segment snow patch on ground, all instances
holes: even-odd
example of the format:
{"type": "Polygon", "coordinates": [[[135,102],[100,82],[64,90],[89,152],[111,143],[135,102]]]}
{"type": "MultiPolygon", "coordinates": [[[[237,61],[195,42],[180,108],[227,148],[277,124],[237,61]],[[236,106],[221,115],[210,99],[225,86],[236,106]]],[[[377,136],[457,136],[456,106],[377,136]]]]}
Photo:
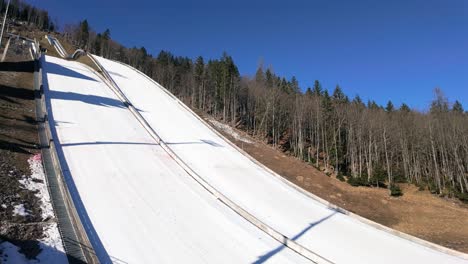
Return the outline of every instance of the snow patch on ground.
{"type": "Polygon", "coordinates": [[[42,164],[41,154],[37,154],[27,160],[30,166],[31,172],[31,177],[23,177],[19,182],[27,189],[31,191],[36,192],[36,195],[41,201],[42,220],[46,220],[54,217],[54,213],[50,198],[49,192],[46,184],[46,180],[42,164]]]}
{"type": "Polygon", "coordinates": [[[208,118],[208,121],[217,128],[220,129],[226,133],[227,133],[233,137],[237,140],[250,144],[254,143],[254,142],[247,138],[241,135],[237,132],[230,126],[226,124],[220,122],[212,118],[208,118]]]}
{"type": "Polygon", "coordinates": [[[25,209],[24,204],[16,204],[18,205],[14,205],[13,214],[13,215],[28,216],[30,213],[25,209]]]}
{"type": "MultiPolygon", "coordinates": [[[[44,263],[68,263],[58,226],[56,222],[51,222],[44,225],[43,230],[43,237],[39,241],[39,245],[42,249],[35,259],[29,260],[24,255],[19,252],[19,248],[8,242],[0,243],[0,263],[17,263],[21,264],[25,263],[29,264],[44,263]]],[[[41,154],[37,154],[28,159],[31,171],[31,177],[23,177],[19,182],[28,190],[36,192],[36,196],[41,200],[41,209],[43,222],[55,218],[55,216],[51,202],[50,197],[42,164],[41,154]]],[[[25,216],[30,213],[25,209],[23,204],[14,205],[14,214],[25,216]]]]}

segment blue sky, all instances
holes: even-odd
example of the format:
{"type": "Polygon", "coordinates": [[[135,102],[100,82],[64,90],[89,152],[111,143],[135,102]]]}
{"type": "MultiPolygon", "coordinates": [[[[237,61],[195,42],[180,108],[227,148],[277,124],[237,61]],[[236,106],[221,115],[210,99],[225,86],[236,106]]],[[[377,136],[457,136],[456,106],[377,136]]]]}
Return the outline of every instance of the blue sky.
{"type": "Polygon", "coordinates": [[[92,27],[99,32],[109,28],[113,39],[127,46],[145,46],[150,53],[157,55],[161,49],[170,51],[176,55],[195,57],[201,55],[206,58],[217,58],[225,51],[232,55],[242,74],[253,75],[260,62],[270,67],[279,75],[289,77],[296,76],[302,89],[312,85],[315,79],[320,80],[325,88],[332,90],[338,83],[351,98],[359,94],[363,100],[372,99],[383,106],[390,99],[398,106],[403,102],[421,111],[428,108],[435,87],[441,87],[451,102],[457,99],[468,109],[468,0],[418,0],[366,1],[362,0],[256,1],[237,0],[233,1],[183,1],[179,0],[163,1],[136,1],[84,0],[77,2],[58,0],[29,0],[28,2],[48,10],[51,16],[57,18],[60,24],[73,23],[86,18],[92,27]]]}

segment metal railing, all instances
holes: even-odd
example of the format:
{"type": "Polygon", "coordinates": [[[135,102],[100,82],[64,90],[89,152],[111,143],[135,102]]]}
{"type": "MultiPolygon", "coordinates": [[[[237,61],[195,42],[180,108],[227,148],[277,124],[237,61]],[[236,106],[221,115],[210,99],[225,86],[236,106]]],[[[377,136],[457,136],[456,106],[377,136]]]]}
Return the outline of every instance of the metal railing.
{"type": "Polygon", "coordinates": [[[37,41],[31,46],[31,53],[35,60],[34,84],[36,107],[36,117],[38,124],[39,138],[42,155],[42,160],[46,176],[46,182],[51,198],[53,208],[57,219],[59,231],[61,235],[64,248],[66,252],[69,263],[73,264],[78,263],[99,263],[81,222],[66,182],[57,152],[55,142],[51,130],[44,93],[44,86],[42,82],[42,69],[41,64],[43,59],[37,41]]]}

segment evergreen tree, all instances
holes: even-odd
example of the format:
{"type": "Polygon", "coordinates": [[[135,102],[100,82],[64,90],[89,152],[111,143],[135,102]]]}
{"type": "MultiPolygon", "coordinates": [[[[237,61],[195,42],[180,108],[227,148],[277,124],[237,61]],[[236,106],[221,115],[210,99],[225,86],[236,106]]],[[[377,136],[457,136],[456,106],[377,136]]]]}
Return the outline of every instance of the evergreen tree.
{"type": "Polygon", "coordinates": [[[199,82],[200,82],[203,76],[204,72],[204,60],[202,56],[198,56],[200,57],[197,57],[195,64],[194,76],[196,81],[199,82]]]}
{"type": "Polygon", "coordinates": [[[373,100],[369,100],[368,103],[368,108],[374,110],[375,110],[379,109],[379,105],[373,100]]]}
{"type": "Polygon", "coordinates": [[[92,53],[93,51],[96,55],[101,56],[101,49],[102,35],[99,33],[98,33],[95,38],[92,47],[92,53]]]}
{"type": "Polygon", "coordinates": [[[394,111],[394,107],[393,103],[389,100],[385,109],[386,111],[386,112],[390,113],[394,111]]]}
{"type": "Polygon", "coordinates": [[[257,83],[258,84],[264,84],[265,82],[265,78],[263,70],[263,65],[260,65],[257,70],[255,76],[255,80],[257,83]]]}
{"type": "Polygon", "coordinates": [[[464,111],[462,104],[457,100],[456,100],[452,108],[452,111],[458,113],[463,113],[464,111]]]}
{"type": "Polygon", "coordinates": [[[356,95],[354,99],[353,98],[353,103],[358,106],[363,107],[365,107],[365,105],[359,95],[356,95]]]}
{"type": "Polygon", "coordinates": [[[269,88],[273,87],[273,79],[274,77],[270,69],[267,69],[265,73],[266,85],[269,88]]]}
{"type": "Polygon", "coordinates": [[[322,108],[325,114],[325,117],[328,119],[331,112],[333,108],[331,101],[331,97],[330,97],[328,92],[326,89],[323,93],[322,108]]]}
{"type": "Polygon", "coordinates": [[[339,85],[336,85],[335,89],[332,96],[333,100],[337,101],[338,102],[345,102],[346,97],[345,96],[345,95],[339,85]]]}
{"type": "Polygon", "coordinates": [[[80,23],[80,46],[84,48],[86,48],[87,42],[88,44],[89,36],[89,26],[87,21],[86,19],[80,23]]]}
{"type": "Polygon", "coordinates": [[[402,112],[407,113],[409,113],[411,110],[407,104],[403,103],[400,108],[399,110],[402,112]]]}
{"type": "Polygon", "coordinates": [[[313,90],[313,94],[317,96],[321,96],[322,94],[322,87],[319,81],[317,80],[314,81],[313,90]]]}
{"type": "Polygon", "coordinates": [[[281,79],[280,86],[281,90],[286,93],[289,93],[289,85],[286,79],[284,77],[281,79]]]}
{"type": "Polygon", "coordinates": [[[300,89],[299,84],[295,76],[292,76],[291,81],[291,89],[293,93],[300,93],[300,89]]]}

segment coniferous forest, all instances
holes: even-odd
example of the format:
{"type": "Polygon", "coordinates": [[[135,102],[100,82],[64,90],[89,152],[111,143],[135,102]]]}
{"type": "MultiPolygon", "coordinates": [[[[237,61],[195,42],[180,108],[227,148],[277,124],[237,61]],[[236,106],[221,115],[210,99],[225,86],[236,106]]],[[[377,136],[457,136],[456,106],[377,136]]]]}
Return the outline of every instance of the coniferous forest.
{"type": "MultiPolygon", "coordinates": [[[[350,99],[338,85],[330,91],[317,80],[312,87],[300,87],[295,77],[288,79],[260,65],[253,76],[241,76],[233,58],[224,52],[219,59],[191,58],[174,55],[167,51],[162,51],[155,57],[147,52],[145,48],[127,48],[112,40],[110,29],[100,33],[94,32],[85,19],[78,24],[66,25],[61,28],[63,38],[74,45],[101,56],[126,63],[140,70],[157,81],[190,106],[222,120],[279,149],[311,164],[331,175],[356,186],[375,186],[389,188],[391,195],[401,195],[397,183],[408,182],[439,195],[456,197],[468,202],[468,115],[459,101],[449,102],[440,88],[435,88],[433,101],[426,112],[414,111],[407,105],[395,106],[390,101],[383,107],[373,101],[363,102],[359,96],[350,99]]],[[[10,18],[29,22],[45,30],[56,30],[57,22],[53,23],[46,11],[36,9],[20,1],[12,1],[10,18]]]]}

